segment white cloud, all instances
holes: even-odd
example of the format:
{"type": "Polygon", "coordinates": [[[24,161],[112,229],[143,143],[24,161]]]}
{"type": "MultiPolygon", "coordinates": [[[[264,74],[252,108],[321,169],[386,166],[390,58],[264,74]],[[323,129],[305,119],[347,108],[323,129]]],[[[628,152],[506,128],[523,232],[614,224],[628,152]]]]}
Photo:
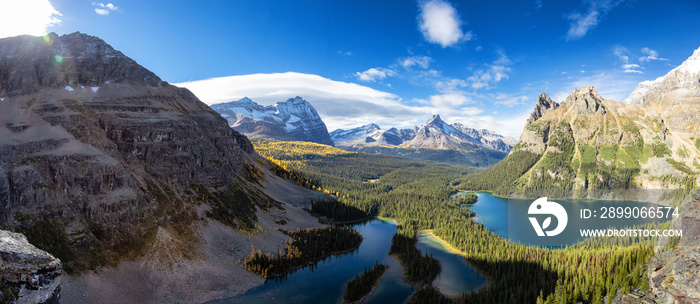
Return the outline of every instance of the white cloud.
{"type": "Polygon", "coordinates": [[[366,82],[376,82],[377,80],[381,80],[387,77],[396,75],[396,72],[390,69],[384,68],[371,68],[363,72],[356,72],[354,75],[360,80],[366,82]]]}
{"type": "Polygon", "coordinates": [[[644,73],[640,70],[641,66],[637,64],[623,64],[622,67],[624,72],[627,73],[637,73],[641,74],[644,73]]]}
{"type": "MultiPolygon", "coordinates": [[[[515,115],[508,116],[502,115],[495,116],[493,115],[485,115],[463,116],[458,114],[452,115],[443,115],[443,118],[446,122],[451,123],[459,122],[466,126],[479,129],[484,128],[491,130],[503,135],[518,138],[521,134],[524,128],[525,123],[530,114],[529,111],[515,115]]],[[[470,113],[464,113],[468,115],[470,113]]]]}
{"type": "Polygon", "coordinates": [[[647,47],[641,48],[641,52],[647,56],[640,57],[639,60],[641,62],[648,62],[654,60],[668,61],[669,60],[665,58],[661,58],[658,56],[658,52],[647,47]]]}
{"type": "Polygon", "coordinates": [[[503,51],[499,51],[499,58],[485,68],[476,70],[472,76],[467,79],[473,89],[487,88],[491,85],[504,79],[508,79],[508,74],[512,71],[511,67],[512,63],[503,51]]]}
{"type": "Polygon", "coordinates": [[[501,93],[494,94],[490,94],[489,96],[493,101],[493,105],[501,105],[507,107],[513,107],[517,105],[521,105],[526,103],[529,98],[524,95],[516,95],[501,93]]]}
{"type": "Polygon", "coordinates": [[[322,117],[329,130],[352,127],[372,122],[401,126],[412,123],[417,123],[430,117],[430,113],[434,113],[435,108],[422,106],[413,107],[403,104],[400,97],[390,93],[377,90],[361,85],[333,80],[316,75],[291,72],[281,73],[240,75],[207,79],[173,84],[189,89],[204,102],[209,105],[241,99],[246,96],[263,105],[269,105],[296,96],[301,96],[311,103],[322,117]]]}
{"type": "Polygon", "coordinates": [[[425,39],[429,42],[439,44],[444,48],[455,44],[462,41],[469,41],[472,37],[471,32],[464,33],[461,28],[462,23],[455,8],[449,3],[442,0],[429,0],[420,3],[419,27],[425,39]]]}
{"type": "Polygon", "coordinates": [[[469,84],[465,81],[460,79],[448,79],[450,80],[438,81],[435,84],[435,88],[440,92],[444,93],[449,92],[453,92],[459,89],[460,88],[467,87],[468,85],[469,84]]]}
{"type": "Polygon", "coordinates": [[[429,68],[432,58],[427,56],[409,56],[411,57],[401,58],[399,60],[400,65],[407,69],[412,67],[415,66],[422,67],[420,68],[425,69],[429,68]]]}
{"type": "Polygon", "coordinates": [[[26,34],[31,35],[38,36],[46,34],[49,28],[61,23],[61,13],[56,10],[48,0],[19,0],[17,1],[0,1],[0,38],[9,37],[26,34]]]}
{"type": "Polygon", "coordinates": [[[92,2],[93,7],[94,5],[98,7],[94,9],[97,14],[102,15],[108,15],[111,11],[115,11],[119,8],[111,3],[103,4],[105,3],[100,3],[92,2]]]}
{"type": "Polygon", "coordinates": [[[565,16],[570,22],[568,31],[566,37],[566,41],[577,40],[585,36],[588,32],[590,30],[594,29],[598,24],[601,18],[605,16],[610,11],[625,0],[591,0],[587,1],[586,0],[587,8],[585,12],[572,12],[565,16]]]}
{"type": "Polygon", "coordinates": [[[630,52],[626,49],[628,48],[618,46],[618,47],[613,48],[613,52],[619,59],[621,61],[625,64],[629,63],[629,57],[627,54],[630,52]]]}
{"type": "Polygon", "coordinates": [[[340,55],[348,57],[350,57],[354,55],[351,51],[340,51],[340,49],[337,53],[340,55]]]}
{"type": "Polygon", "coordinates": [[[209,105],[241,99],[246,96],[263,105],[270,105],[294,96],[301,96],[311,103],[321,116],[330,131],[340,128],[346,129],[370,123],[401,128],[410,128],[423,123],[434,114],[440,114],[450,123],[459,122],[474,128],[486,128],[510,136],[519,136],[529,112],[515,117],[482,115],[485,110],[475,105],[469,94],[460,91],[433,95],[427,100],[418,101],[417,105],[407,105],[399,96],[357,84],[331,80],[317,75],[288,72],[284,73],[242,75],[215,78],[174,84],[189,89],[204,102],[209,105]]]}
{"type": "Polygon", "coordinates": [[[629,51],[627,48],[618,46],[613,49],[613,53],[617,56],[621,64],[622,69],[624,73],[634,73],[641,74],[644,72],[640,70],[644,68],[638,64],[630,63],[629,51]]]}
{"type": "Polygon", "coordinates": [[[602,98],[620,101],[624,100],[636,87],[640,81],[639,76],[633,76],[623,72],[612,70],[614,71],[598,72],[589,76],[583,76],[573,79],[567,83],[563,83],[557,86],[563,89],[551,95],[552,99],[558,102],[564,101],[577,87],[579,89],[586,86],[595,86],[602,98]]]}
{"type": "Polygon", "coordinates": [[[450,93],[438,94],[430,96],[428,102],[434,107],[447,110],[453,108],[474,102],[462,92],[448,92],[450,93]]]}

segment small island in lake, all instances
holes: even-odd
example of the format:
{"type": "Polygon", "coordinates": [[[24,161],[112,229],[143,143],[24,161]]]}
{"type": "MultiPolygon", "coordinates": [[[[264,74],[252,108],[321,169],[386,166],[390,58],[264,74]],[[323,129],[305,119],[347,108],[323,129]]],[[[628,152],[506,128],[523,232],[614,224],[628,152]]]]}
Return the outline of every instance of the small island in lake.
{"type": "Polygon", "coordinates": [[[368,295],[369,295],[383,274],[387,270],[388,266],[377,262],[373,267],[368,270],[366,266],[363,275],[356,275],[356,277],[348,282],[346,286],[346,291],[343,299],[343,303],[353,303],[361,300],[368,295]]]}
{"type": "Polygon", "coordinates": [[[456,195],[453,199],[454,202],[459,205],[471,205],[476,203],[478,199],[478,196],[474,193],[468,193],[466,194],[460,195],[456,195]]]}

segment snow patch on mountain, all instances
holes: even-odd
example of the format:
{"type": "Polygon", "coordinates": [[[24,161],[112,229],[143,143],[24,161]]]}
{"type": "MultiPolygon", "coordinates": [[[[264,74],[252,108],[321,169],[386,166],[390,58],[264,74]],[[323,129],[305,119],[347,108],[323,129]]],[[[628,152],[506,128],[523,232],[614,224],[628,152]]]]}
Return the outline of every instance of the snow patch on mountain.
{"type": "Polygon", "coordinates": [[[649,80],[641,82],[630,94],[623,102],[630,104],[644,104],[652,100],[662,99],[673,91],[673,95],[700,95],[700,48],[693,52],[693,54],[680,65],[669,72],[665,75],[654,80],[649,80]]]}
{"type": "Polygon", "coordinates": [[[377,124],[370,124],[347,130],[339,129],[330,133],[332,139],[337,146],[356,147],[372,145],[384,145],[408,147],[447,149],[463,149],[465,145],[472,147],[479,146],[499,151],[507,152],[518,142],[513,137],[506,137],[491,131],[484,129],[479,130],[466,127],[459,123],[449,124],[443,121],[439,115],[435,115],[422,126],[417,126],[412,129],[403,129],[391,128],[383,131],[377,124]]]}
{"type": "Polygon", "coordinates": [[[225,118],[231,127],[248,136],[287,141],[306,141],[334,145],[323,121],[310,103],[302,98],[297,96],[270,106],[261,106],[245,96],[240,100],[210,106],[225,118]]]}

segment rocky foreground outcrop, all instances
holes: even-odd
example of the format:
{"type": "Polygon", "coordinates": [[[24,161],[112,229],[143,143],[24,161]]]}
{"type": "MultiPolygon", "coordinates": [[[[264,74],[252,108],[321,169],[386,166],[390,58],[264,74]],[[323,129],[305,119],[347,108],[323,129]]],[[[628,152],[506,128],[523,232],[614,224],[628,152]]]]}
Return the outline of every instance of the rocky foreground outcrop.
{"type": "Polygon", "coordinates": [[[28,242],[24,235],[3,230],[0,230],[0,303],[30,304],[43,303],[59,303],[62,268],[62,263],[50,254],[37,248],[28,242]]]}
{"type": "MultiPolygon", "coordinates": [[[[679,304],[700,303],[700,192],[695,194],[692,200],[685,203],[681,206],[681,217],[674,221],[674,228],[683,230],[683,237],[678,245],[672,249],[657,253],[650,262],[649,267],[650,288],[656,296],[656,302],[666,304],[679,304]]],[[[665,247],[665,240],[661,240],[660,245],[665,247]]]]}

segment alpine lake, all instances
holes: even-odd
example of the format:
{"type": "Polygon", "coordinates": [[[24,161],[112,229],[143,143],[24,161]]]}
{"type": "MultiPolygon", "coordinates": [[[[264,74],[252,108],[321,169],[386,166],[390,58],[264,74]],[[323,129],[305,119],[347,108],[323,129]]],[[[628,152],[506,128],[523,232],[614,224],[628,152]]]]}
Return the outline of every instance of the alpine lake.
{"type": "MultiPolygon", "coordinates": [[[[398,260],[388,254],[391,244],[391,240],[396,231],[396,224],[391,221],[376,218],[350,225],[362,234],[364,240],[357,249],[349,253],[331,256],[314,264],[300,268],[281,279],[270,280],[238,297],[211,302],[216,304],[235,303],[341,303],[346,283],[377,263],[388,265],[388,269],[380,279],[378,285],[362,303],[403,303],[418,287],[406,283],[402,277],[403,269],[398,260]]],[[[500,236],[515,242],[528,245],[539,245],[537,237],[533,238],[533,229],[527,216],[513,216],[513,214],[526,214],[533,200],[501,198],[486,192],[477,192],[478,200],[474,205],[463,206],[476,212],[477,216],[474,220],[482,223],[484,227],[500,236]]],[[[417,247],[424,253],[431,255],[440,262],[442,270],[440,275],[433,283],[441,292],[449,296],[457,296],[463,293],[468,293],[488,285],[488,280],[469,264],[463,256],[451,249],[444,242],[427,232],[419,232],[417,247]]],[[[651,222],[655,220],[637,220],[626,221],[622,219],[612,221],[592,216],[583,220],[579,215],[581,209],[600,210],[601,207],[634,207],[654,205],[628,201],[574,200],[557,200],[569,215],[568,226],[561,236],[566,242],[555,247],[567,246],[581,240],[578,228],[619,228],[651,222]]],[[[462,195],[469,192],[461,192],[454,195],[462,195]]]]}

